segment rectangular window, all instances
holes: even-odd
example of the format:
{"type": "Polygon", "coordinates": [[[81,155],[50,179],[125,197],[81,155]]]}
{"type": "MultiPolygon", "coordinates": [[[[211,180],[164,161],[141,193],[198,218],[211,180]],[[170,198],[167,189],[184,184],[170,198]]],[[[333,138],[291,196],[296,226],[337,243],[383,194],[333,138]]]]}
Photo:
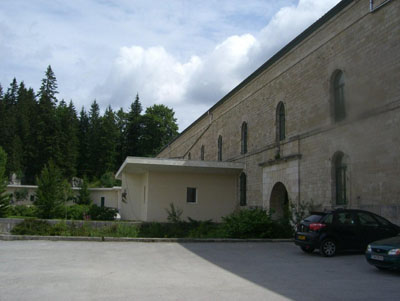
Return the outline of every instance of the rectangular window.
{"type": "Polygon", "coordinates": [[[105,197],[101,197],[101,207],[103,208],[105,204],[105,197]]]}
{"type": "Polygon", "coordinates": [[[196,188],[188,187],[187,188],[187,203],[196,203],[197,201],[197,190],[196,188]]]}
{"type": "Polygon", "coordinates": [[[30,195],[30,201],[33,202],[34,202],[35,198],[35,196],[34,195],[30,195]]]}

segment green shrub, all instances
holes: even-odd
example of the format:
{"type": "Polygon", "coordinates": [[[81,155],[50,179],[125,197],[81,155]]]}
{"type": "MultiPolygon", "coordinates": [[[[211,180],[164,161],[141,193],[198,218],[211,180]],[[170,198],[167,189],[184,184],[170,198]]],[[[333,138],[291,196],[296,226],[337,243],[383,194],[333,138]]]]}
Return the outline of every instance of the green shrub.
{"type": "Polygon", "coordinates": [[[100,207],[94,204],[93,203],[90,207],[89,212],[90,218],[93,220],[98,220],[109,221],[114,220],[117,213],[117,210],[112,208],[104,207],[100,207]]]}
{"type": "Polygon", "coordinates": [[[221,225],[221,229],[223,236],[231,238],[268,238],[272,236],[273,224],[269,214],[265,211],[257,208],[258,209],[242,209],[235,212],[223,218],[223,224],[221,225]]]}
{"type": "Polygon", "coordinates": [[[25,220],[17,225],[11,230],[11,234],[18,235],[40,235],[45,236],[50,235],[52,226],[47,222],[42,220],[32,219],[25,219],[25,220]]]}
{"type": "Polygon", "coordinates": [[[86,205],[82,205],[74,204],[75,205],[67,206],[66,207],[66,213],[67,219],[78,220],[84,220],[86,215],[88,215],[90,210],[90,206],[86,205]]]}
{"type": "Polygon", "coordinates": [[[37,210],[36,206],[32,205],[13,205],[15,206],[10,206],[8,213],[8,216],[19,217],[37,217],[37,210]]]}

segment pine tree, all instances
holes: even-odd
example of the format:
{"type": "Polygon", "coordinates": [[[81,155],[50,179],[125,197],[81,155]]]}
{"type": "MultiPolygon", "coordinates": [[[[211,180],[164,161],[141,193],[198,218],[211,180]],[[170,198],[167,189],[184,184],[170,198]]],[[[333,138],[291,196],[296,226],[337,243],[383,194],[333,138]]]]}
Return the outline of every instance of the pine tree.
{"type": "Polygon", "coordinates": [[[99,144],[101,137],[101,130],[100,109],[95,99],[91,106],[89,114],[89,158],[89,168],[87,176],[91,179],[98,178],[102,175],[103,170],[99,163],[101,156],[102,150],[99,144]]]}
{"type": "Polygon", "coordinates": [[[71,101],[68,106],[67,106],[64,100],[62,100],[56,110],[57,122],[57,151],[55,155],[56,160],[56,164],[61,170],[64,178],[69,179],[76,175],[76,166],[78,154],[78,121],[75,108],[71,101]]]}
{"type": "Polygon", "coordinates": [[[125,141],[126,148],[126,152],[125,156],[140,156],[144,154],[141,147],[142,125],[142,115],[141,117],[142,107],[139,99],[139,95],[137,93],[135,100],[131,105],[131,107],[127,117],[126,136],[126,143],[125,141]]]}
{"type": "Polygon", "coordinates": [[[85,176],[80,186],[80,188],[77,200],[76,201],[77,204],[84,205],[90,205],[92,202],[90,198],[90,193],[88,190],[87,179],[85,176]]]}
{"type": "Polygon", "coordinates": [[[6,167],[7,155],[5,151],[0,147],[0,218],[8,216],[7,215],[8,210],[9,206],[9,196],[6,192],[7,179],[6,178],[5,173],[6,167]]]}
{"type": "Polygon", "coordinates": [[[57,144],[57,131],[56,108],[56,104],[57,100],[55,96],[58,93],[56,89],[57,85],[55,76],[50,66],[46,70],[45,78],[42,80],[42,84],[38,95],[39,99],[38,108],[38,119],[37,144],[39,151],[37,161],[40,169],[51,159],[56,160],[57,144]]]}
{"type": "Polygon", "coordinates": [[[63,204],[67,201],[66,186],[62,176],[61,172],[51,160],[43,169],[40,175],[37,179],[38,187],[36,194],[36,198],[34,203],[37,207],[38,211],[38,216],[41,218],[46,218],[46,219],[59,217],[63,216],[63,204]]]}
{"type": "Polygon", "coordinates": [[[117,170],[121,166],[124,161],[126,157],[127,150],[126,149],[126,133],[127,119],[127,115],[121,107],[116,114],[116,122],[118,129],[119,132],[116,150],[117,153],[116,164],[114,169],[117,170]]]}
{"type": "Polygon", "coordinates": [[[99,163],[100,166],[99,175],[102,175],[106,172],[113,172],[116,164],[116,160],[117,156],[116,148],[119,138],[119,132],[114,113],[110,106],[106,110],[101,120],[100,136],[99,145],[102,151],[101,151],[99,163]]]}
{"type": "Polygon", "coordinates": [[[86,112],[83,107],[80,113],[79,122],[78,140],[79,142],[79,154],[77,159],[78,163],[77,164],[77,168],[78,176],[82,178],[86,176],[90,176],[89,172],[90,170],[90,154],[89,131],[89,118],[86,112]]]}

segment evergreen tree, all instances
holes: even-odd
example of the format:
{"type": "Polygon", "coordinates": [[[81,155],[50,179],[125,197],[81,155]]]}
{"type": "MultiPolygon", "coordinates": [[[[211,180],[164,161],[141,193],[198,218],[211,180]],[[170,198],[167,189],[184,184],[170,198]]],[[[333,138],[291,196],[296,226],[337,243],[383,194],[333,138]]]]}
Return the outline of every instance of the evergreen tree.
{"type": "MultiPolygon", "coordinates": [[[[15,78],[14,78],[3,98],[3,111],[2,115],[3,122],[2,126],[0,130],[1,142],[0,146],[2,146],[6,152],[8,156],[7,164],[6,169],[6,175],[9,177],[11,173],[20,173],[21,169],[21,160],[20,153],[16,153],[13,149],[14,146],[19,147],[20,145],[20,140],[16,137],[17,133],[16,134],[17,111],[16,107],[18,96],[18,84],[15,78]]],[[[20,151],[20,147],[19,149],[16,151],[20,151]]]]}
{"type": "Polygon", "coordinates": [[[101,157],[102,150],[100,146],[101,134],[101,128],[100,109],[95,99],[91,106],[89,114],[89,158],[89,168],[87,176],[91,179],[98,178],[102,175],[103,168],[100,166],[99,161],[101,157]]]}
{"type": "Polygon", "coordinates": [[[0,147],[0,218],[8,216],[7,215],[7,214],[9,206],[9,196],[6,192],[7,178],[5,175],[7,156],[6,152],[0,147]]]}
{"type": "Polygon", "coordinates": [[[139,95],[137,93],[135,100],[131,105],[131,107],[127,117],[126,136],[126,143],[125,141],[126,148],[126,152],[125,156],[139,156],[143,155],[141,144],[142,128],[142,115],[141,117],[142,107],[139,99],[139,95]]]}
{"type": "Polygon", "coordinates": [[[71,101],[68,107],[63,99],[57,108],[56,112],[57,120],[57,151],[55,155],[56,157],[56,164],[61,170],[64,178],[69,179],[76,175],[76,166],[78,154],[79,141],[78,140],[78,121],[75,108],[71,101]]]}
{"type": "Polygon", "coordinates": [[[77,204],[84,205],[90,205],[92,201],[91,201],[90,197],[90,193],[88,190],[87,179],[85,176],[80,186],[80,188],[77,200],[76,201],[77,204]]]}
{"type": "Polygon", "coordinates": [[[164,105],[154,105],[146,109],[146,112],[143,117],[143,144],[142,144],[144,156],[153,156],[157,154],[162,148],[178,134],[178,125],[177,125],[173,110],[164,105]]]}
{"type": "Polygon", "coordinates": [[[126,133],[127,119],[127,115],[121,107],[116,114],[116,122],[118,129],[119,133],[118,137],[119,137],[117,144],[116,150],[117,154],[115,170],[117,170],[121,166],[124,161],[126,157],[127,152],[126,147],[126,133]]]}
{"type": "Polygon", "coordinates": [[[114,171],[117,155],[116,148],[119,138],[119,132],[114,113],[110,106],[106,110],[103,117],[101,119],[100,138],[99,142],[99,146],[101,150],[99,163],[99,173],[97,176],[103,175],[105,172],[114,171]]]}
{"type": "Polygon", "coordinates": [[[63,216],[64,203],[66,202],[68,197],[68,193],[66,193],[66,185],[64,180],[63,180],[61,172],[51,160],[43,169],[40,175],[37,179],[38,187],[34,203],[37,207],[38,211],[38,217],[47,219],[59,217],[63,216]]]}
{"type": "Polygon", "coordinates": [[[90,170],[90,159],[89,126],[89,118],[86,112],[83,107],[80,113],[79,122],[78,141],[79,139],[79,154],[77,160],[78,161],[77,168],[78,176],[82,178],[86,176],[90,176],[89,172],[90,170]]]}
{"type": "Polygon", "coordinates": [[[49,66],[46,72],[45,77],[42,81],[42,85],[38,94],[39,99],[38,108],[37,146],[39,151],[37,161],[40,169],[50,160],[55,160],[57,151],[57,131],[56,108],[56,104],[57,100],[55,96],[58,93],[56,89],[57,85],[55,76],[50,66],[49,66]]]}

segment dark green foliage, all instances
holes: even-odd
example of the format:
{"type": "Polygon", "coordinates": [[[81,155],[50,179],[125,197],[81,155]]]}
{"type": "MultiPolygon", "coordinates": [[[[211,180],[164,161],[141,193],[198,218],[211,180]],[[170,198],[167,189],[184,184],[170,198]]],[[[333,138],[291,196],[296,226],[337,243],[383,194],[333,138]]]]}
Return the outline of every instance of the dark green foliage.
{"type": "Polygon", "coordinates": [[[36,206],[32,205],[28,206],[29,205],[16,205],[14,206],[10,206],[8,214],[8,216],[17,217],[37,217],[37,210],[36,206]]]}
{"type": "Polygon", "coordinates": [[[42,220],[32,219],[25,219],[25,220],[17,225],[11,230],[11,234],[16,235],[38,235],[47,236],[51,232],[52,226],[47,222],[42,220]]]}
{"type": "Polygon", "coordinates": [[[20,202],[21,201],[26,200],[26,199],[28,195],[28,190],[25,188],[21,188],[23,189],[17,189],[14,193],[14,200],[15,198],[16,202],[20,202]]]}
{"type": "Polygon", "coordinates": [[[260,209],[243,209],[235,212],[230,215],[223,218],[223,223],[222,227],[226,237],[235,238],[266,238],[271,237],[271,233],[272,227],[273,222],[268,214],[264,210],[260,209]]]}
{"type": "Polygon", "coordinates": [[[9,196],[6,192],[6,179],[5,174],[7,159],[7,155],[4,150],[0,147],[0,218],[2,217],[6,217],[8,212],[9,206],[9,196]]]}
{"type": "Polygon", "coordinates": [[[72,101],[68,104],[64,101],[57,101],[57,80],[52,68],[48,66],[39,91],[37,95],[32,88],[27,88],[23,82],[18,83],[14,77],[5,94],[0,84],[0,145],[6,152],[8,157],[5,175],[8,179],[14,172],[22,180],[22,184],[35,184],[36,179],[50,159],[60,168],[62,176],[69,180],[75,176],[82,178],[86,176],[91,181],[101,178],[105,173],[116,172],[127,156],[153,156],[177,134],[177,126],[173,111],[164,105],[155,105],[147,109],[146,113],[142,116],[142,106],[137,94],[129,112],[125,113],[122,108],[115,112],[109,106],[102,117],[98,103],[93,101],[88,115],[83,107],[78,117],[72,101]]]}
{"type": "Polygon", "coordinates": [[[65,210],[64,204],[68,199],[70,193],[70,189],[69,184],[64,181],[61,174],[61,171],[57,168],[51,160],[48,165],[45,166],[41,173],[40,177],[37,179],[38,187],[34,203],[38,210],[38,217],[43,218],[54,218],[61,217],[65,215],[64,208],[65,210]]]}
{"type": "Polygon", "coordinates": [[[92,220],[97,220],[110,221],[114,220],[117,213],[117,210],[112,208],[104,207],[100,207],[94,204],[93,203],[90,207],[89,211],[89,215],[92,220]]]}
{"type": "Polygon", "coordinates": [[[143,126],[142,149],[142,155],[147,156],[153,156],[157,154],[160,150],[178,134],[178,128],[174,114],[173,110],[164,105],[154,105],[146,109],[146,112],[143,116],[143,126]]]}
{"type": "Polygon", "coordinates": [[[91,201],[90,197],[90,193],[88,190],[88,185],[87,180],[88,179],[84,178],[80,187],[80,189],[78,195],[78,196],[75,202],[79,205],[90,205],[92,201],[91,201]]]}
{"type": "Polygon", "coordinates": [[[89,214],[90,210],[90,206],[88,205],[80,204],[82,205],[74,204],[76,205],[66,206],[65,211],[66,209],[66,217],[67,219],[76,220],[84,220],[89,214]]]}

